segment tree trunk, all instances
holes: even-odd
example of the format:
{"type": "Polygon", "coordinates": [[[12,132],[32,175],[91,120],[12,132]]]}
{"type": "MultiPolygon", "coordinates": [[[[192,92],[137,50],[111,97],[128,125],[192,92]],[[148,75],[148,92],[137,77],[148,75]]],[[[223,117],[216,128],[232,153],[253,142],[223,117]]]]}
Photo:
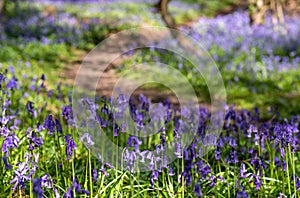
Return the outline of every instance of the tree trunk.
{"type": "Polygon", "coordinates": [[[0,0],[0,16],[2,14],[4,10],[5,0],[0,0]]]}
{"type": "Polygon", "coordinates": [[[155,6],[158,8],[159,12],[161,15],[162,19],[165,23],[168,28],[176,29],[176,26],[175,21],[172,15],[169,13],[168,8],[168,2],[169,4],[170,0],[160,0],[158,4],[155,6]]]}
{"type": "Polygon", "coordinates": [[[265,15],[267,10],[270,10],[272,15],[272,23],[275,24],[279,23],[283,24],[284,22],[284,15],[283,11],[285,0],[248,0],[249,2],[249,7],[250,23],[259,25],[264,23],[265,15]]]}
{"type": "Polygon", "coordinates": [[[277,24],[278,22],[282,24],[284,23],[284,19],[283,8],[284,0],[270,0],[270,7],[272,14],[272,22],[273,24],[277,24]]]}
{"type": "Polygon", "coordinates": [[[284,9],[287,13],[287,14],[291,16],[295,15],[299,15],[300,11],[300,0],[286,0],[284,9]]]}
{"type": "Polygon", "coordinates": [[[264,23],[265,16],[267,9],[268,11],[268,6],[266,0],[249,0],[249,8],[250,22],[251,24],[255,24],[259,25],[264,23]]]}
{"type": "Polygon", "coordinates": [[[3,32],[4,30],[5,15],[5,6],[6,0],[0,0],[0,32],[3,32]]]}
{"type": "MultiPolygon", "coordinates": [[[[164,22],[168,28],[178,30],[178,28],[172,15],[169,13],[168,8],[168,2],[169,4],[170,0],[160,0],[158,4],[155,6],[158,10],[161,15],[161,17],[164,22]]],[[[173,31],[171,30],[170,32],[174,39],[175,39],[178,41],[178,45],[189,52],[191,54],[202,54],[202,52],[199,52],[195,50],[198,49],[194,47],[194,43],[187,39],[183,34],[178,31],[173,31]]]]}

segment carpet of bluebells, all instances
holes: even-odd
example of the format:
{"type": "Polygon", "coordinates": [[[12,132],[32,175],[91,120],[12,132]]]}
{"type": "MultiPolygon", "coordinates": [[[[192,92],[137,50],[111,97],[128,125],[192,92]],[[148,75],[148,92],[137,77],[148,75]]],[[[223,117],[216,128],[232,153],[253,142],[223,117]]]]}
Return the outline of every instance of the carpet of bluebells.
{"type": "MultiPolygon", "coordinates": [[[[250,25],[250,20],[246,12],[236,12],[223,16],[218,16],[214,18],[208,18],[202,17],[189,28],[184,27],[180,28],[186,33],[199,42],[209,53],[217,64],[222,75],[225,84],[229,102],[252,109],[258,107],[267,110],[271,106],[279,106],[284,112],[284,116],[289,116],[292,114],[297,114],[300,107],[298,103],[300,86],[299,81],[300,47],[300,26],[299,17],[287,17],[284,25],[279,24],[275,25],[271,23],[271,17],[267,16],[265,25],[250,25]]],[[[174,57],[174,54],[165,52],[163,54],[153,50],[140,50],[135,52],[133,57],[124,63],[120,68],[121,72],[125,71],[127,64],[129,67],[134,63],[139,63],[155,61],[161,62],[167,64],[171,64],[174,68],[182,70],[193,84],[196,85],[195,90],[203,95],[207,92],[205,83],[201,77],[197,76],[197,71],[190,70],[191,66],[188,61],[174,57]]]]}
{"type": "MultiPolygon", "coordinates": [[[[1,88],[1,130],[2,150],[1,187],[4,197],[13,194],[27,195],[31,192],[39,197],[73,197],[77,195],[122,196],[126,197],[135,196],[141,197],[154,196],[192,196],[215,195],[227,197],[270,196],[296,195],[300,188],[299,167],[299,133],[298,126],[300,116],[292,116],[289,120],[283,118],[277,113],[272,120],[261,122],[259,110],[250,111],[244,110],[237,111],[231,108],[227,110],[223,131],[215,144],[216,148],[203,157],[200,145],[209,125],[210,112],[206,109],[201,107],[198,129],[191,145],[183,150],[177,144],[175,154],[179,158],[169,165],[156,162],[157,166],[149,173],[131,174],[129,170],[121,173],[99,156],[97,158],[90,155],[89,147],[84,147],[82,141],[88,146],[93,145],[93,141],[88,134],[78,136],[70,105],[71,99],[61,83],[52,89],[47,86],[47,80],[45,75],[30,74],[31,66],[28,64],[15,66],[2,67],[2,72],[0,76],[1,88]],[[19,73],[15,71],[26,67],[19,73]]],[[[112,110],[108,99],[99,97],[96,101],[99,105],[89,104],[93,109],[103,130],[118,137],[126,136],[126,126],[113,126],[112,110]]],[[[166,101],[162,104],[167,113],[165,130],[159,133],[158,141],[154,141],[156,150],[163,150],[171,135],[180,139],[182,134],[178,133],[178,124],[180,120],[173,115],[176,110],[171,104],[166,101]]],[[[144,138],[128,136],[126,148],[133,150],[124,159],[128,166],[142,154],[142,146],[144,138]]],[[[140,122],[140,127],[147,116],[142,110],[147,110],[150,101],[141,95],[139,99],[139,106],[132,106],[131,110],[140,122]]],[[[122,102],[121,97],[118,101],[122,102]]]]}
{"type": "MultiPolygon", "coordinates": [[[[42,15],[34,15],[30,18],[24,18],[23,12],[16,14],[9,12],[11,16],[6,22],[5,31],[1,33],[0,46],[9,50],[1,52],[0,77],[0,141],[1,147],[0,158],[0,197],[165,197],[300,197],[300,161],[299,109],[300,76],[299,72],[300,62],[300,25],[299,18],[287,18],[285,25],[276,25],[250,26],[247,13],[239,12],[214,18],[200,18],[191,28],[183,30],[202,42],[219,66],[225,82],[230,102],[238,95],[242,95],[241,100],[252,101],[255,107],[260,99],[264,108],[243,109],[242,103],[237,107],[229,105],[226,109],[225,120],[220,137],[216,137],[213,148],[204,153],[202,144],[210,124],[211,112],[205,107],[200,108],[198,125],[195,130],[190,146],[183,149],[179,141],[183,135],[178,129],[180,125],[184,125],[188,117],[183,120],[178,116],[178,108],[167,101],[162,101],[159,107],[164,110],[166,120],[162,129],[153,129],[160,132],[149,139],[128,134],[129,127],[125,123],[119,126],[115,123],[110,98],[96,97],[95,104],[85,97],[82,102],[88,105],[92,115],[101,127],[100,134],[104,133],[123,147],[125,151],[124,159],[125,169],[121,170],[109,163],[100,154],[93,156],[91,148],[98,142],[87,133],[82,134],[78,131],[89,124],[83,122],[80,126],[75,122],[72,110],[72,87],[60,82],[44,66],[50,67],[54,59],[64,60],[59,52],[63,51],[68,58],[69,46],[82,48],[86,44],[96,43],[110,32],[119,31],[119,24],[114,30],[100,25],[91,18],[87,20],[63,11],[56,16],[59,20],[47,16],[40,12],[40,3],[33,4],[32,10],[42,15]],[[167,155],[156,161],[142,151],[149,149],[159,153],[175,141],[175,161],[166,164],[167,155]],[[139,161],[142,157],[150,160],[148,172],[132,172],[132,165],[139,161]],[[99,32],[98,28],[104,28],[103,37],[93,36],[92,31],[99,32]],[[29,54],[34,48],[42,49],[33,56],[29,54]],[[278,97],[282,103],[272,100],[264,101],[278,97]],[[47,56],[54,56],[49,61],[47,56]]],[[[150,101],[142,95],[134,100],[126,100],[120,95],[117,100],[121,105],[124,101],[131,102],[130,111],[135,122],[142,128],[147,124],[150,101]]],[[[174,60],[173,66],[180,69],[196,87],[204,87],[202,79],[195,76],[189,69],[188,63],[181,60],[174,60]]],[[[132,54],[132,61],[138,56],[161,62],[169,60],[168,54],[156,52],[142,51],[132,54]]],[[[27,4],[20,4],[16,9],[25,10],[29,8],[27,4]]],[[[122,68],[126,69],[127,60],[122,68]]],[[[71,8],[66,5],[66,10],[71,8]]]]}

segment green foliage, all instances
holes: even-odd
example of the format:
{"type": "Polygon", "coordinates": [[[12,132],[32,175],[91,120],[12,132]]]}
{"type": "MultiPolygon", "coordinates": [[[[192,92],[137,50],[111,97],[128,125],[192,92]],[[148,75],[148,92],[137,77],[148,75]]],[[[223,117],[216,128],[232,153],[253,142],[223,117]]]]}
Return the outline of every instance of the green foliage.
{"type": "MultiPolygon", "coordinates": [[[[250,56],[244,53],[241,53],[237,56],[228,57],[228,61],[232,61],[233,65],[232,71],[223,67],[224,62],[217,62],[226,87],[228,104],[234,104],[239,108],[252,109],[256,107],[261,108],[263,117],[267,118],[270,108],[279,108],[283,117],[289,117],[298,113],[300,109],[300,104],[296,101],[300,101],[300,74],[299,70],[275,71],[268,71],[260,60],[261,54],[256,50],[257,61],[250,66],[239,69],[237,66],[241,65],[250,56]]],[[[174,57],[172,53],[161,53],[156,51],[144,50],[139,50],[130,58],[125,59],[119,68],[119,72],[123,73],[127,73],[130,69],[132,65],[145,63],[159,61],[175,68],[175,69],[179,69],[179,65],[183,65],[181,71],[187,78],[193,86],[201,102],[210,102],[210,97],[209,92],[203,77],[196,75],[192,70],[193,66],[186,60],[179,60],[174,57]]],[[[213,46],[209,53],[217,55],[220,57],[224,56],[223,50],[213,46]]]]}

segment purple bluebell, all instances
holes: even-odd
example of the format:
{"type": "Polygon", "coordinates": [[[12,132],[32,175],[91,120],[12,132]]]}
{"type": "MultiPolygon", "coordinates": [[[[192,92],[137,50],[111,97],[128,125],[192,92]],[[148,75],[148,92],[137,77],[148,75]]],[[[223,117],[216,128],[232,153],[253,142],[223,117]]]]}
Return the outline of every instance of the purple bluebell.
{"type": "Polygon", "coordinates": [[[0,136],[7,137],[9,135],[10,131],[5,125],[1,127],[0,130],[0,136]]]}
{"type": "Polygon", "coordinates": [[[2,153],[3,151],[6,155],[6,157],[9,157],[9,149],[14,148],[18,148],[20,140],[19,139],[16,135],[15,133],[12,133],[8,135],[4,140],[2,144],[2,153]]]}
{"type": "Polygon", "coordinates": [[[27,138],[28,138],[30,142],[29,147],[30,150],[34,150],[35,148],[39,148],[44,142],[43,143],[43,139],[42,137],[38,137],[36,132],[35,131],[31,131],[33,132],[27,134],[27,138]]]}
{"type": "Polygon", "coordinates": [[[237,147],[236,139],[232,137],[229,137],[229,145],[234,148],[237,147]]]}
{"type": "Polygon", "coordinates": [[[174,174],[172,166],[169,166],[169,171],[168,175],[170,176],[174,176],[176,174],[174,174]]]}
{"type": "Polygon", "coordinates": [[[12,184],[14,183],[13,190],[14,192],[19,184],[21,188],[25,188],[25,182],[29,180],[30,180],[29,173],[30,168],[28,164],[28,162],[22,162],[24,163],[20,163],[16,166],[18,166],[16,170],[14,170],[14,177],[10,182],[10,184],[12,184]]]}
{"type": "Polygon", "coordinates": [[[72,125],[74,121],[73,120],[73,115],[72,108],[69,106],[64,106],[62,111],[62,115],[65,120],[66,120],[69,125],[72,125]]]}
{"type": "Polygon", "coordinates": [[[0,90],[2,90],[2,82],[6,81],[5,80],[5,75],[1,73],[0,74],[0,90]]]}
{"type": "Polygon", "coordinates": [[[60,196],[58,190],[55,188],[53,189],[54,193],[54,197],[56,198],[60,198],[60,196]]]}
{"type": "Polygon", "coordinates": [[[247,171],[245,167],[245,164],[243,163],[241,164],[240,173],[240,177],[242,178],[246,178],[250,176],[252,174],[250,173],[245,174],[247,171]]]}
{"type": "Polygon", "coordinates": [[[19,125],[21,124],[21,120],[17,119],[16,120],[15,118],[14,123],[10,128],[10,130],[19,130],[19,125]]]}
{"type": "Polygon", "coordinates": [[[100,170],[102,173],[102,175],[103,173],[106,178],[108,175],[109,175],[106,170],[103,164],[100,169],[100,170]]]}
{"type": "Polygon", "coordinates": [[[45,74],[42,74],[41,76],[41,80],[45,81],[46,79],[45,74]]]}
{"type": "Polygon", "coordinates": [[[7,89],[17,89],[18,87],[18,80],[14,75],[9,81],[6,86],[7,86],[7,89]]]}
{"type": "Polygon", "coordinates": [[[49,131],[49,135],[53,135],[53,133],[55,130],[55,123],[53,119],[53,117],[50,113],[45,119],[43,127],[49,131]]]}
{"type": "Polygon", "coordinates": [[[300,191],[300,178],[298,177],[296,177],[295,180],[296,180],[295,183],[297,191],[300,191]]]}
{"type": "Polygon", "coordinates": [[[57,119],[56,117],[55,122],[56,131],[60,133],[61,135],[62,133],[62,127],[58,118],[57,119]]]}
{"type": "Polygon", "coordinates": [[[230,153],[231,157],[231,162],[234,163],[238,163],[239,162],[237,152],[235,149],[232,149],[230,153]]]}
{"type": "Polygon", "coordinates": [[[255,170],[258,170],[262,171],[263,169],[267,169],[267,164],[262,161],[264,160],[260,158],[262,157],[254,157],[256,158],[252,158],[250,161],[250,163],[254,166],[255,170]]]}
{"type": "Polygon", "coordinates": [[[98,178],[98,173],[96,169],[93,169],[92,173],[93,177],[93,181],[96,182],[98,178]]]}
{"type": "Polygon", "coordinates": [[[194,191],[196,196],[198,197],[202,197],[203,196],[201,187],[197,182],[194,187],[194,191]]]}
{"type": "Polygon", "coordinates": [[[75,179],[74,179],[72,184],[73,185],[69,187],[67,191],[63,196],[63,198],[74,198],[74,195],[73,190],[75,190],[75,192],[79,195],[86,194],[84,195],[89,195],[90,193],[89,191],[82,189],[81,190],[81,186],[78,182],[77,184],[77,180],[75,179]]]}
{"type": "Polygon", "coordinates": [[[32,180],[33,186],[33,188],[32,193],[36,195],[38,198],[42,198],[43,196],[44,190],[42,188],[42,182],[41,178],[36,178],[32,180]]]}
{"type": "Polygon", "coordinates": [[[71,187],[69,187],[67,191],[63,196],[63,198],[74,198],[73,188],[71,187]]]}
{"type": "Polygon", "coordinates": [[[286,170],[287,166],[286,161],[285,160],[281,160],[282,168],[285,173],[287,169],[286,170]]]}
{"type": "Polygon", "coordinates": [[[0,73],[0,85],[5,79],[5,75],[2,73],[0,73]]]}
{"type": "Polygon", "coordinates": [[[216,160],[220,160],[221,158],[221,150],[219,146],[218,145],[215,151],[215,158],[216,160]]]}
{"type": "Polygon", "coordinates": [[[255,174],[252,174],[252,177],[255,187],[256,190],[259,190],[261,186],[261,184],[259,176],[255,174]]]}
{"type": "Polygon", "coordinates": [[[81,194],[89,195],[91,193],[89,191],[82,189],[81,190],[81,186],[78,182],[77,184],[77,180],[75,178],[73,181],[73,186],[75,189],[76,193],[81,194]]]}
{"type": "Polygon", "coordinates": [[[177,158],[182,158],[182,148],[181,143],[175,142],[175,150],[174,154],[175,154],[177,158]]]}
{"type": "Polygon", "coordinates": [[[245,187],[241,185],[239,187],[238,184],[238,179],[237,181],[236,196],[238,198],[248,198],[249,196],[246,191],[245,187]]]}
{"type": "Polygon", "coordinates": [[[11,170],[12,169],[12,165],[8,163],[7,157],[3,156],[2,159],[5,166],[6,170],[11,170]]]}
{"type": "Polygon", "coordinates": [[[73,154],[73,151],[77,148],[73,138],[72,139],[72,135],[69,134],[65,136],[65,140],[67,145],[66,146],[66,153],[69,160],[72,156],[73,154]]]}
{"type": "Polygon", "coordinates": [[[120,129],[120,127],[116,124],[115,123],[114,132],[113,134],[116,138],[118,136],[120,129]]]}
{"type": "Polygon", "coordinates": [[[41,177],[41,183],[42,187],[45,187],[49,189],[53,189],[53,180],[51,176],[47,173],[42,176],[41,177]]]}
{"type": "Polygon", "coordinates": [[[36,117],[36,116],[33,104],[35,104],[33,102],[29,101],[28,101],[26,105],[28,111],[32,116],[36,117]]]}
{"type": "Polygon", "coordinates": [[[49,90],[47,96],[48,94],[48,98],[51,98],[54,92],[53,90],[49,90]]]}
{"type": "Polygon", "coordinates": [[[85,133],[80,137],[80,141],[82,141],[88,149],[91,148],[92,145],[93,147],[94,143],[92,139],[92,136],[88,133],[87,132],[85,133]]]}
{"type": "Polygon", "coordinates": [[[127,142],[128,146],[136,148],[135,149],[135,151],[138,151],[139,145],[143,144],[142,143],[142,141],[141,141],[135,136],[131,136],[129,137],[127,142]]]}

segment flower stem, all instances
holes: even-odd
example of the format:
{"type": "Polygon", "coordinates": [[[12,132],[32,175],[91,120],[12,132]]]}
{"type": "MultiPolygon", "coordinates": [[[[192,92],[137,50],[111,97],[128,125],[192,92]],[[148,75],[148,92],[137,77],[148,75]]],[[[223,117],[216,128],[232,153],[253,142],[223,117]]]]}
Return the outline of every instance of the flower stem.
{"type": "Polygon", "coordinates": [[[90,149],[88,149],[88,153],[89,167],[89,172],[90,186],[90,197],[92,198],[93,196],[93,181],[92,174],[91,159],[91,154],[90,149]]]}

